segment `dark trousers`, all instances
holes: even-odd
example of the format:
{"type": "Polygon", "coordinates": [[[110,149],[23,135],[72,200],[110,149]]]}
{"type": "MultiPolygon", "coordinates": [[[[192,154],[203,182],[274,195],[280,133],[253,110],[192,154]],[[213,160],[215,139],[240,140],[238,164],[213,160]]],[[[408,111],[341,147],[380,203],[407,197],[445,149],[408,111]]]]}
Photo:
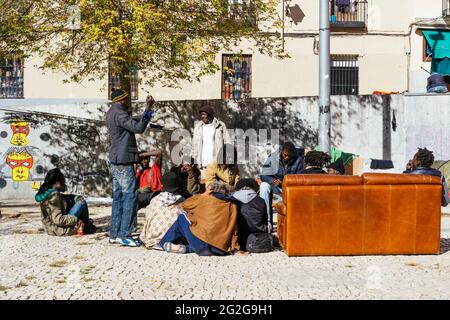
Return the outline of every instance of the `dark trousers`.
{"type": "Polygon", "coordinates": [[[159,191],[149,192],[141,192],[137,191],[137,210],[139,210],[146,207],[150,204],[151,199],[160,193],[159,191]]]}
{"type": "Polygon", "coordinates": [[[170,242],[174,242],[184,237],[188,243],[187,248],[187,253],[195,252],[200,256],[222,256],[226,253],[210,245],[193,235],[190,229],[190,224],[185,215],[184,214],[180,214],[175,222],[172,226],[166,233],[160,242],[160,246],[163,247],[164,243],[170,242]]]}

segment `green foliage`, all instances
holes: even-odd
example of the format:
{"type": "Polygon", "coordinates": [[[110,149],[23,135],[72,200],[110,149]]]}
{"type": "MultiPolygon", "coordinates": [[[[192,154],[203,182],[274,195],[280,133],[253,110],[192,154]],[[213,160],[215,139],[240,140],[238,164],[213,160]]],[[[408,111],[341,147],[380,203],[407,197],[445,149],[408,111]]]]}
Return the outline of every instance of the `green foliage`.
{"type": "Polygon", "coordinates": [[[144,76],[147,85],[158,82],[168,86],[177,86],[179,80],[198,80],[201,76],[213,73],[221,69],[215,62],[216,54],[221,51],[235,51],[236,46],[243,41],[261,53],[282,58],[286,56],[281,47],[281,39],[276,31],[280,23],[277,11],[277,0],[253,0],[242,5],[229,6],[227,0],[72,0],[0,0],[0,54],[22,52],[26,55],[38,55],[44,58],[42,68],[54,70],[63,70],[68,76],[70,81],[79,82],[88,79],[104,78],[108,73],[108,68],[117,73],[128,75],[131,66],[136,66],[144,76]]]}

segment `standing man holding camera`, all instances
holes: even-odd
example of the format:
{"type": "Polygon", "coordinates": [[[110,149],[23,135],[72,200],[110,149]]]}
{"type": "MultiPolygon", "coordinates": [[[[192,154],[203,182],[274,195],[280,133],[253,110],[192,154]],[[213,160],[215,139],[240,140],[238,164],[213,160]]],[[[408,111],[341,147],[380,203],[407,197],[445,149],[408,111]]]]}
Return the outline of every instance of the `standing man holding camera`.
{"type": "Polygon", "coordinates": [[[112,92],[111,96],[112,104],[106,115],[106,123],[111,139],[111,146],[109,156],[109,165],[113,179],[113,197],[111,223],[110,229],[109,240],[111,244],[117,243],[125,246],[134,247],[139,246],[139,242],[130,237],[134,227],[133,222],[137,206],[135,164],[139,162],[139,155],[135,135],[136,133],[141,134],[144,132],[150,121],[152,114],[152,107],[155,102],[152,96],[148,96],[146,100],[146,107],[144,113],[138,117],[133,117],[131,107],[127,107],[126,101],[128,96],[126,91],[119,89],[112,92]]]}

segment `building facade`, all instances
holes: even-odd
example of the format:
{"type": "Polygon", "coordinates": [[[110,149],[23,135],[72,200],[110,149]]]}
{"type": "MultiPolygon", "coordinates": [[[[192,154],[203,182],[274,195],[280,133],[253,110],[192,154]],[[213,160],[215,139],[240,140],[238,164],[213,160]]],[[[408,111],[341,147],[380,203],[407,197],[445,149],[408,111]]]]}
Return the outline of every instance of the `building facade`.
{"type": "MultiPolygon", "coordinates": [[[[427,77],[431,70],[440,64],[440,70],[445,70],[450,57],[450,49],[446,50],[450,41],[450,0],[330,0],[331,46],[331,82],[333,95],[360,95],[371,94],[376,91],[393,92],[426,93],[427,77]],[[439,58],[433,57],[433,50],[439,53],[439,58]]],[[[158,100],[235,99],[250,97],[286,97],[318,95],[318,52],[319,0],[280,0],[279,11],[285,26],[278,31],[284,39],[284,47],[291,57],[281,60],[265,56],[251,50],[251,44],[245,41],[233,52],[219,52],[215,62],[222,67],[222,72],[202,78],[200,82],[182,82],[180,89],[166,88],[157,84],[153,87],[137,84],[133,86],[133,98],[142,101],[149,92],[158,100]]],[[[42,63],[41,57],[33,57],[26,60],[2,57],[1,61],[0,88],[0,99],[108,99],[109,91],[114,85],[114,77],[110,75],[101,80],[79,83],[62,83],[67,76],[63,73],[44,72],[37,67],[42,63]]],[[[245,0],[228,0],[239,3],[245,0]]],[[[136,77],[141,76],[136,70],[136,77]]]]}

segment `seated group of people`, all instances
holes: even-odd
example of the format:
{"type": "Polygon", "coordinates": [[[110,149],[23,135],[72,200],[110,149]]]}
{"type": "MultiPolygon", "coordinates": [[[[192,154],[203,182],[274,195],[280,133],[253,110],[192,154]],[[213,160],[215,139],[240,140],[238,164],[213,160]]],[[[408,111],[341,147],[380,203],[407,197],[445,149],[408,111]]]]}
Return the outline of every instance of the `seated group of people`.
{"type": "MultiPolygon", "coordinates": [[[[157,151],[142,153],[140,168],[136,171],[138,202],[138,209],[145,211],[145,223],[138,240],[147,248],[163,250],[172,253],[196,253],[202,256],[215,255],[219,256],[248,251],[248,239],[251,234],[262,234],[269,235],[273,230],[273,213],[272,204],[275,197],[281,197],[283,177],[288,174],[317,174],[344,175],[345,169],[342,159],[330,164],[332,158],[326,153],[314,150],[307,152],[287,141],[277,152],[270,155],[263,166],[259,183],[254,179],[242,179],[236,160],[237,152],[233,146],[222,146],[234,150],[233,159],[225,159],[226,151],[219,153],[222,158],[214,160],[207,166],[204,180],[201,171],[192,161],[174,167],[162,176],[161,163],[161,152],[157,151]],[[155,158],[151,166],[150,156],[155,158]]],[[[90,219],[86,202],[82,197],[62,194],[66,190],[65,177],[58,168],[48,172],[44,182],[36,196],[36,201],[40,202],[43,224],[48,234],[58,236],[75,234],[80,225],[86,234],[95,232],[96,228],[90,219]]],[[[442,183],[442,205],[446,206],[449,202],[447,185],[441,172],[431,167],[434,161],[433,153],[426,149],[420,149],[409,162],[405,174],[423,174],[441,177],[442,183]]]]}

